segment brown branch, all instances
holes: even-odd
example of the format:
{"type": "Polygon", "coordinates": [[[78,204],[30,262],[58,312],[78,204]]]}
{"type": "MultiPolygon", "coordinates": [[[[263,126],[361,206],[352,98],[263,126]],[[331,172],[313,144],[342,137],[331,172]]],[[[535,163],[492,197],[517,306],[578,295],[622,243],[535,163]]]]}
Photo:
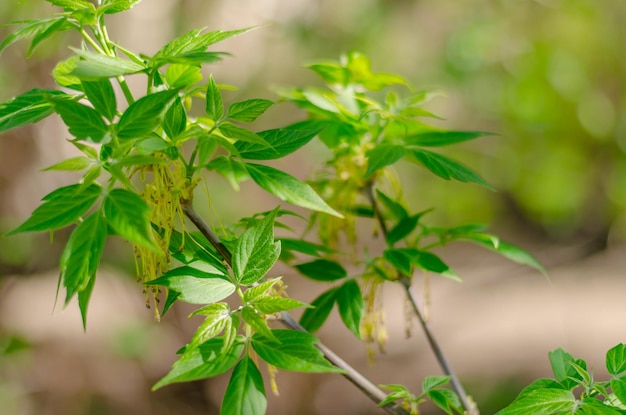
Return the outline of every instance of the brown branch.
{"type": "MultiPolygon", "coordinates": [[[[405,275],[398,270],[399,282],[403,287],[413,310],[424,332],[430,347],[444,373],[450,377],[450,382],[453,388],[459,397],[467,415],[478,415],[479,413],[475,403],[470,399],[448,361],[434,335],[419,306],[419,301],[411,289],[411,281],[409,276],[405,275]]],[[[365,191],[373,210],[375,218],[380,226],[382,235],[386,239],[388,231],[385,221],[381,213],[375,198],[372,185],[370,184],[365,191]]]]}
{"type": "MultiPolygon", "coordinates": [[[[345,371],[344,376],[367,396],[378,405],[388,395],[341,358],[328,347],[321,343],[316,343],[315,345],[329,362],[345,371]]],[[[218,252],[229,266],[232,266],[232,255],[228,249],[221,243],[219,239],[212,230],[197,213],[190,204],[183,204],[182,208],[185,214],[218,252]]],[[[281,322],[286,326],[294,330],[303,331],[308,331],[296,321],[291,315],[286,312],[281,312],[281,322]]],[[[387,413],[394,415],[409,415],[408,411],[401,407],[393,404],[389,404],[382,407],[387,413]]]]}

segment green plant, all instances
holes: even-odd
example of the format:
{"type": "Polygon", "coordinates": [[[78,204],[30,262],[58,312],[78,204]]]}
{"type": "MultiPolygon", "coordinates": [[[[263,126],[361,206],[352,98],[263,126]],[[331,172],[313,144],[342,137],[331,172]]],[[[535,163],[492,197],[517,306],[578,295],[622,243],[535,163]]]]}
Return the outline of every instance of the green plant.
{"type": "Polygon", "coordinates": [[[221,93],[229,88],[202,74],[201,67],[222,59],[224,52],[207,51],[211,45],[252,30],[214,31],[192,30],[168,43],[152,56],[137,54],[112,41],[107,31],[105,16],[131,9],[139,0],[46,0],[64,10],[47,19],[19,21],[17,29],[0,44],[0,51],[20,39],[31,38],[30,51],[54,33],[73,29],[82,36],[81,48],[71,48],[75,55],[57,65],[52,74],[60,89],[33,89],[0,105],[0,132],[37,122],[58,113],[72,137],[69,141],[84,155],[57,163],[46,170],[82,171],[80,182],[51,191],[28,219],[6,235],[73,227],[60,260],[59,288],[65,291],[64,305],[77,296],[85,327],[89,302],[106,240],[118,235],[133,245],[137,260],[137,276],[143,283],[147,303],[160,319],[178,300],[201,306],[191,314],[205,317],[169,373],[154,385],[154,389],[176,382],[196,380],[232,372],[223,399],[221,414],[263,414],[266,409],[266,394],[259,364],[264,361],[272,375],[277,370],[341,373],[389,413],[417,413],[417,406],[428,397],[446,413],[477,413],[477,408],[454,374],[425,319],[412,288],[415,271],[461,279],[433,250],[454,241],[469,241],[486,247],[520,263],[543,270],[531,255],[474,225],[441,228],[423,221],[429,211],[414,212],[402,201],[402,185],[389,167],[406,158],[443,179],[474,183],[492,189],[478,174],[434,149],[482,137],[484,132],[448,131],[431,127],[422,120],[433,115],[422,108],[430,94],[413,90],[401,76],[373,72],[366,55],[347,53],[340,61],[310,65],[329,88],[284,89],[281,96],[307,110],[308,119],[285,127],[256,132],[246,127],[275,103],[257,98],[226,104],[221,93]],[[425,378],[421,395],[413,395],[405,386],[389,385],[390,395],[371,383],[310,334],[322,326],[336,303],[345,326],[358,337],[383,347],[386,337],[379,293],[385,283],[400,283],[446,376],[425,378]],[[193,208],[194,190],[209,170],[224,176],[237,190],[240,182],[249,179],[282,201],[314,211],[306,220],[317,236],[274,237],[274,227],[287,228],[281,218],[301,215],[279,207],[243,218],[229,227],[209,225],[193,208]],[[311,185],[264,163],[285,157],[317,137],[332,153],[311,185]],[[279,258],[310,279],[334,284],[310,304],[288,297],[281,279],[271,270],[279,258]],[[380,253],[357,244],[372,238],[360,235],[356,225],[357,216],[371,219],[386,245],[380,253]],[[128,75],[145,78],[145,93],[137,97],[126,84],[128,75]],[[302,307],[306,308],[299,323],[286,312],[302,307]],[[288,329],[273,329],[273,320],[281,321],[288,329]],[[115,87],[123,94],[126,103],[118,103],[115,87]],[[455,392],[437,388],[450,381],[455,392]],[[347,263],[361,270],[348,276],[347,263]],[[190,221],[198,230],[189,230],[190,221]]]}
{"type": "Polygon", "coordinates": [[[554,415],[561,414],[589,414],[616,415],[626,413],[626,345],[618,344],[606,353],[606,366],[608,373],[613,377],[608,381],[600,382],[595,380],[592,372],[588,370],[586,362],[582,359],[574,359],[570,354],[559,348],[549,353],[550,362],[556,379],[543,378],[536,380],[522,390],[516,399],[507,407],[497,413],[497,415],[536,414],[554,415]]]}

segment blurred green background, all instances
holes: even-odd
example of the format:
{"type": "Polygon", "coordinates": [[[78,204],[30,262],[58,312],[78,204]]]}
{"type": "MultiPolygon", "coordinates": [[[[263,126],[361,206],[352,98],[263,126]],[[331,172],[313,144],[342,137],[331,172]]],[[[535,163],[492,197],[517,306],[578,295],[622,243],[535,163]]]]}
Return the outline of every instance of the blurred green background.
{"type": "MultiPolygon", "coordinates": [[[[409,79],[417,89],[441,90],[443,95],[430,103],[428,109],[444,118],[435,124],[452,129],[492,131],[497,134],[450,149],[447,153],[475,169],[499,191],[493,194],[476,186],[444,182],[427,174],[400,167],[402,178],[407,181],[406,198],[418,208],[437,207],[434,219],[443,225],[470,222],[494,223],[515,239],[537,243],[528,249],[552,266],[553,255],[532,250],[538,246],[574,246],[580,248],[566,259],[572,261],[626,239],[626,3],[622,0],[316,0],[144,0],[129,13],[110,18],[110,36],[135,51],[149,54],[174,37],[192,28],[227,29],[264,25],[257,30],[216,47],[235,55],[212,67],[217,81],[240,87],[225,99],[274,98],[273,86],[302,86],[318,82],[302,65],[325,59],[335,59],[343,52],[356,49],[370,56],[375,71],[395,72],[409,79]]],[[[8,230],[26,217],[43,195],[70,178],[37,171],[66,156],[58,145],[64,131],[47,124],[0,135],[0,231],[8,230]]],[[[13,414],[80,414],[141,413],[139,409],[92,396],[71,407],[42,406],[37,394],[45,396],[45,386],[33,392],[19,371],[34,364],[45,337],[29,338],[12,323],[12,313],[28,311],[33,319],[41,319],[31,308],[9,308],[6,300],[0,318],[0,402],[13,414]]],[[[12,285],[43,272],[52,279],[64,236],[61,232],[51,245],[47,234],[0,238],[0,300],[12,295],[12,285]]],[[[58,60],[68,55],[67,42],[77,39],[64,34],[42,44],[29,60],[24,60],[28,44],[13,46],[0,55],[0,97],[2,101],[33,87],[52,87],[50,72],[58,60]]],[[[109,355],[122,356],[140,366],[148,359],[135,349],[157,342],[149,314],[133,308],[130,327],[117,327],[106,345],[109,355]]],[[[203,413],[207,413],[207,392],[193,385],[178,394],[178,405],[152,404],[151,413],[203,413]],[[181,408],[181,393],[196,397],[199,407],[181,408]]],[[[0,2],[0,23],[46,15],[55,10],[41,0],[0,2]]],[[[229,188],[219,182],[225,192],[213,203],[225,216],[252,213],[245,190],[231,200],[229,188]]],[[[278,126],[301,119],[302,113],[286,104],[271,111],[259,126],[278,126]]],[[[500,381],[484,398],[500,397],[500,401],[482,410],[488,414],[517,392],[521,382],[500,381]]],[[[131,269],[132,260],[124,248],[108,247],[109,264],[115,271],[131,269]]],[[[314,163],[315,147],[285,168],[304,178],[314,163]]],[[[149,384],[167,371],[168,363],[145,376],[140,400],[150,401],[149,384]]],[[[40,295],[52,305],[54,286],[40,295]]],[[[2,39],[10,33],[11,26],[0,27],[2,39]]],[[[170,340],[169,354],[178,346],[170,340]]],[[[176,324],[185,324],[183,312],[176,324]]]]}

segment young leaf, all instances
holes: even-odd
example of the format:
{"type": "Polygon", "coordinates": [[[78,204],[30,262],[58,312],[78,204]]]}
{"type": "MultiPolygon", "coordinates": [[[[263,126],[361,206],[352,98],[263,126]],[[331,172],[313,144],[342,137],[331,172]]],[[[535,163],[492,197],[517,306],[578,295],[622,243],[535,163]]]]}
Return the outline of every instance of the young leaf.
{"type": "Polygon", "coordinates": [[[241,311],[241,315],[244,321],[256,332],[273,341],[279,341],[273,334],[268,325],[264,317],[258,314],[254,308],[248,305],[243,307],[241,311]]]}
{"type": "Polygon", "coordinates": [[[220,415],[265,415],[267,404],[266,396],[262,376],[253,360],[249,356],[245,356],[237,365],[234,370],[223,397],[220,415]]]}
{"type": "Polygon", "coordinates": [[[332,365],[324,358],[322,352],[313,345],[319,341],[309,333],[292,330],[272,330],[273,334],[280,342],[276,342],[263,336],[259,333],[255,333],[252,337],[252,346],[255,351],[264,361],[281,369],[292,371],[315,373],[331,372],[332,373],[343,373],[343,370],[332,365]]]}
{"type": "Polygon", "coordinates": [[[371,176],[375,172],[380,169],[395,163],[403,157],[406,153],[405,147],[398,145],[383,144],[385,145],[379,145],[368,151],[366,155],[368,160],[368,167],[365,176],[367,178],[371,176]]]}
{"type": "Polygon", "coordinates": [[[497,237],[492,235],[481,233],[474,233],[472,232],[458,237],[459,240],[464,240],[478,244],[494,251],[508,259],[514,262],[534,268],[546,275],[546,270],[539,262],[539,261],[526,251],[512,244],[502,241],[497,237]]]}
{"type": "Polygon", "coordinates": [[[227,179],[231,186],[238,192],[240,188],[239,183],[250,178],[250,177],[244,163],[230,157],[222,156],[218,156],[210,161],[205,167],[207,170],[214,170],[227,179]]]}
{"type": "Polygon", "coordinates": [[[286,128],[288,129],[276,129],[268,130],[257,133],[263,140],[263,144],[258,144],[242,141],[235,143],[235,147],[239,152],[240,156],[245,159],[256,160],[268,160],[281,158],[294,152],[306,144],[322,130],[321,128],[316,129],[302,130],[286,128]]]}
{"type": "Polygon", "coordinates": [[[585,415],[622,415],[625,413],[622,406],[620,409],[614,408],[606,401],[602,402],[596,398],[583,398],[579,406],[580,410],[575,412],[585,415]]]}
{"type": "Polygon", "coordinates": [[[624,405],[626,405],[626,376],[621,376],[623,377],[615,378],[615,377],[610,380],[611,389],[613,393],[620,401],[624,405]]]}
{"type": "Polygon", "coordinates": [[[92,4],[85,0],[45,0],[52,4],[62,8],[66,11],[79,11],[86,8],[93,8],[92,4]]]}
{"type": "Polygon", "coordinates": [[[349,280],[339,287],[336,294],[336,300],[339,312],[342,320],[348,329],[354,333],[357,338],[360,338],[360,326],[364,307],[364,303],[360,288],[355,280],[349,280]]]}
{"type": "Polygon", "coordinates": [[[105,0],[101,6],[97,10],[98,14],[114,14],[122,12],[130,9],[140,2],[142,0],[105,0]]]}
{"type": "Polygon", "coordinates": [[[249,163],[245,163],[251,178],[261,187],[278,198],[287,202],[306,208],[330,214],[342,218],[343,216],[328,205],[309,185],[302,182],[290,175],[286,173],[268,166],[249,163]]]}
{"type": "Polygon", "coordinates": [[[399,249],[386,249],[383,254],[385,259],[395,268],[400,272],[406,276],[411,277],[412,273],[411,261],[409,257],[406,253],[399,249]]]}
{"type": "Polygon", "coordinates": [[[177,91],[173,90],[165,90],[145,96],[130,105],[121,116],[117,125],[117,136],[121,139],[125,139],[142,138],[148,136],[159,123],[160,116],[171,100],[177,95],[177,91]]]}
{"type": "Polygon", "coordinates": [[[103,78],[108,78],[136,73],[145,69],[145,67],[133,61],[116,57],[109,56],[83,50],[71,48],[76,54],[83,59],[75,62],[76,66],[70,75],[77,77],[82,81],[96,81],[103,78]]]}
{"type": "Polygon", "coordinates": [[[309,306],[307,304],[291,298],[280,297],[272,295],[263,295],[256,298],[250,303],[255,309],[264,314],[272,314],[294,309],[296,308],[309,306]]]}
{"type": "Polygon", "coordinates": [[[95,274],[90,277],[87,285],[82,291],[78,292],[78,298],[79,308],[81,313],[81,317],[84,331],[86,329],[87,315],[88,307],[91,295],[94,287],[96,279],[96,275],[95,274]]]}
{"type": "Polygon", "coordinates": [[[187,119],[185,110],[179,97],[176,97],[166,112],[163,121],[163,128],[168,137],[173,140],[179,136],[186,129],[187,119]]]}
{"type": "Polygon", "coordinates": [[[408,211],[403,207],[401,203],[392,199],[377,189],[376,194],[378,200],[385,208],[396,220],[401,221],[409,216],[408,211]]]}
{"type": "Polygon", "coordinates": [[[217,122],[221,120],[223,115],[223,105],[222,100],[221,93],[211,74],[209,81],[206,93],[206,104],[205,111],[208,116],[213,120],[217,122]]]}
{"type": "Polygon", "coordinates": [[[320,257],[322,253],[332,253],[333,250],[323,245],[301,240],[289,238],[281,238],[277,239],[281,242],[281,254],[289,251],[293,251],[298,252],[317,257],[320,257]]]}
{"type": "Polygon", "coordinates": [[[234,342],[232,346],[223,350],[223,346],[224,342],[223,338],[215,338],[208,341],[195,348],[185,351],[178,361],[174,363],[171,371],[154,385],[152,391],[171,383],[197,380],[217,376],[226,372],[236,364],[244,350],[244,338],[240,335],[234,342]]]}
{"type": "Polygon", "coordinates": [[[41,170],[44,171],[78,171],[83,170],[89,166],[93,161],[85,157],[76,157],[70,158],[41,170]]]}
{"type": "Polygon", "coordinates": [[[255,286],[248,288],[244,293],[244,302],[249,303],[254,301],[258,298],[267,294],[270,289],[275,285],[281,281],[281,277],[277,277],[263,282],[255,286]]]}
{"type": "Polygon", "coordinates": [[[626,371],[626,346],[624,343],[620,343],[609,350],[606,355],[606,365],[608,372],[612,375],[617,376],[626,371]]]}
{"type": "Polygon", "coordinates": [[[491,186],[484,181],[480,176],[461,164],[453,160],[439,154],[424,150],[415,150],[411,150],[411,153],[420,163],[434,174],[446,180],[453,179],[463,183],[472,182],[481,185],[491,190],[495,190],[491,186]]]}
{"type": "Polygon", "coordinates": [[[97,143],[102,142],[109,129],[107,125],[103,120],[100,114],[93,108],[74,101],[64,100],[53,100],[52,101],[55,110],[61,117],[64,123],[68,126],[69,132],[79,140],[84,140],[91,139],[91,141],[97,143]]]}
{"type": "Polygon", "coordinates": [[[61,257],[60,270],[60,278],[64,287],[66,287],[66,293],[65,304],[68,304],[74,294],[84,291],[87,287],[91,279],[93,279],[99,265],[107,234],[107,226],[105,220],[98,211],[90,215],[75,228],[66,244],[64,251],[61,257]]]}
{"type": "Polygon", "coordinates": [[[226,298],[235,291],[235,285],[225,279],[224,275],[208,273],[189,266],[183,266],[171,270],[167,272],[160,277],[145,283],[147,285],[161,285],[179,293],[177,299],[193,304],[213,304],[226,298]]]}
{"type": "Polygon", "coordinates": [[[549,415],[568,412],[569,414],[576,405],[576,398],[569,390],[557,389],[538,389],[531,391],[515,400],[512,404],[495,414],[497,415],[527,415],[531,414],[538,415],[549,415]]]}
{"type": "Polygon", "coordinates": [[[149,249],[160,250],[153,237],[148,216],[150,208],[142,198],[133,192],[123,189],[112,189],[104,200],[104,212],[108,223],[113,230],[120,236],[135,244],[141,245],[149,249]]]}
{"type": "Polygon", "coordinates": [[[491,134],[486,132],[451,131],[430,131],[428,132],[420,133],[408,136],[404,138],[405,144],[409,146],[415,146],[434,147],[450,145],[474,139],[491,134]]]}
{"type": "Polygon", "coordinates": [[[53,113],[53,108],[52,104],[49,100],[50,97],[70,97],[62,91],[55,90],[37,89],[33,89],[4,103],[0,104],[0,134],[11,129],[38,122],[53,113]]]}
{"type": "Polygon", "coordinates": [[[259,144],[267,147],[267,144],[263,138],[257,134],[251,131],[244,128],[239,127],[229,122],[222,122],[219,127],[219,130],[222,135],[234,141],[241,141],[249,143],[259,144]]]}
{"type": "Polygon", "coordinates": [[[102,190],[98,185],[92,184],[85,188],[77,184],[59,188],[50,193],[43,198],[44,203],[34,210],[29,218],[17,228],[7,233],[6,236],[22,232],[27,232],[53,230],[60,229],[73,223],[87,212],[94,204],[101,194],[102,190]]]}
{"type": "Polygon", "coordinates": [[[115,93],[109,79],[102,79],[97,81],[85,81],[81,82],[83,90],[91,103],[96,110],[108,120],[112,121],[116,114],[117,109],[115,93]]]}
{"type": "Polygon", "coordinates": [[[427,393],[428,397],[440,408],[449,415],[453,415],[456,413],[463,413],[462,405],[457,395],[453,391],[445,389],[438,389],[436,390],[429,390],[427,393]]]}
{"type": "Polygon", "coordinates": [[[337,295],[337,288],[333,288],[318,296],[311,304],[311,308],[307,308],[302,315],[299,323],[310,332],[313,333],[317,331],[324,323],[327,319],[335,303],[337,295]]]}
{"type": "Polygon", "coordinates": [[[273,101],[262,99],[250,99],[244,101],[232,103],[228,110],[226,117],[233,120],[243,122],[253,122],[273,105],[274,105],[273,101]]]}
{"type": "Polygon", "coordinates": [[[206,316],[205,320],[198,328],[194,334],[191,341],[186,347],[186,352],[204,343],[213,338],[217,337],[224,329],[226,327],[227,321],[230,321],[230,310],[228,304],[224,303],[214,303],[195,311],[190,315],[196,315],[200,314],[206,316]]]}
{"type": "Polygon", "coordinates": [[[566,352],[563,349],[559,348],[548,353],[549,358],[555,378],[567,389],[571,389],[578,385],[574,379],[580,379],[575,369],[570,363],[576,363],[572,355],[566,352]]]}
{"type": "Polygon", "coordinates": [[[397,242],[408,236],[412,232],[414,231],[418,224],[420,219],[421,215],[414,215],[403,218],[387,233],[386,240],[389,245],[393,245],[397,242]]]}
{"type": "Polygon", "coordinates": [[[274,221],[279,209],[275,209],[253,227],[245,231],[237,240],[233,254],[233,272],[237,281],[244,285],[250,285],[262,278],[273,266],[280,254],[280,242],[274,241],[274,221]]]}
{"type": "Polygon", "coordinates": [[[174,89],[185,88],[189,88],[202,80],[201,68],[195,65],[179,64],[172,64],[166,69],[165,78],[170,88],[174,89]]]}
{"type": "Polygon", "coordinates": [[[337,262],[324,259],[320,259],[301,264],[295,265],[296,269],[305,276],[311,279],[319,281],[335,281],[347,277],[347,271],[337,262]]]}
{"type": "Polygon", "coordinates": [[[450,376],[426,376],[422,382],[422,389],[424,393],[430,390],[434,389],[447,383],[450,381],[450,376]]]}
{"type": "Polygon", "coordinates": [[[0,45],[0,53],[9,46],[17,41],[27,38],[33,38],[28,53],[29,58],[33,51],[38,44],[55,33],[67,30],[73,28],[66,16],[56,16],[48,19],[41,19],[25,20],[12,23],[15,24],[22,24],[22,26],[6,37],[0,45]]]}

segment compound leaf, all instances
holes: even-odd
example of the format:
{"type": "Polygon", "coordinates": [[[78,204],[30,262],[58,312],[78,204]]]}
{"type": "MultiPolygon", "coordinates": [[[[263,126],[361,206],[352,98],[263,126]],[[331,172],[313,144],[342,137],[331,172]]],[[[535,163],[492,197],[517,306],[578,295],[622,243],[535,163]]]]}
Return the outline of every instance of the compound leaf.
{"type": "Polygon", "coordinates": [[[255,363],[249,356],[245,356],[237,365],[232,374],[224,395],[220,412],[220,415],[263,415],[266,413],[267,401],[262,376],[255,363]]]}

